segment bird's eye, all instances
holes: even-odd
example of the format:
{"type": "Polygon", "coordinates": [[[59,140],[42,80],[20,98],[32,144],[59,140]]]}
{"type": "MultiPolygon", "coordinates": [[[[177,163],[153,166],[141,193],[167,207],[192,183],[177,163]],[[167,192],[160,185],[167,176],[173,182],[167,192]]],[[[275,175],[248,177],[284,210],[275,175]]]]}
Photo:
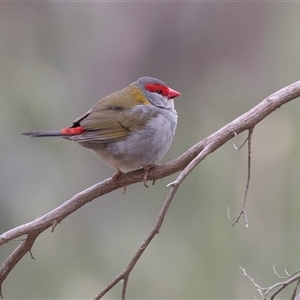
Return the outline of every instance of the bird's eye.
{"type": "Polygon", "coordinates": [[[161,94],[162,94],[162,90],[157,90],[156,93],[161,94]]]}

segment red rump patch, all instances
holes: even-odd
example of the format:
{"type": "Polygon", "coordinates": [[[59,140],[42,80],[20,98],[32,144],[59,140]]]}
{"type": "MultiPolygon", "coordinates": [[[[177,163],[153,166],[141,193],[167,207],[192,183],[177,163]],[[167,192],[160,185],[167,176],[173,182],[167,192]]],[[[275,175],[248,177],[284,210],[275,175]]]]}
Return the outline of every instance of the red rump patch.
{"type": "Polygon", "coordinates": [[[85,132],[86,131],[83,127],[79,126],[78,127],[70,128],[65,128],[60,130],[60,132],[64,135],[79,135],[85,132]]]}
{"type": "Polygon", "coordinates": [[[150,91],[151,92],[155,92],[163,95],[164,96],[168,96],[169,88],[167,86],[159,84],[150,84],[152,83],[145,85],[146,90],[150,91]]]}

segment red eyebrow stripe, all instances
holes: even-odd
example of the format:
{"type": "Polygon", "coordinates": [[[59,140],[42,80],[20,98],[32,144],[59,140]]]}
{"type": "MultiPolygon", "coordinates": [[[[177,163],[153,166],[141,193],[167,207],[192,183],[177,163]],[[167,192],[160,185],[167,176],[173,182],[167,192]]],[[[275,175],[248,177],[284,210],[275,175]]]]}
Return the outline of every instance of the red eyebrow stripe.
{"type": "Polygon", "coordinates": [[[162,91],[162,95],[167,96],[168,94],[169,88],[166,86],[158,84],[150,84],[152,83],[145,85],[146,90],[150,91],[151,92],[156,92],[160,90],[162,91]]]}

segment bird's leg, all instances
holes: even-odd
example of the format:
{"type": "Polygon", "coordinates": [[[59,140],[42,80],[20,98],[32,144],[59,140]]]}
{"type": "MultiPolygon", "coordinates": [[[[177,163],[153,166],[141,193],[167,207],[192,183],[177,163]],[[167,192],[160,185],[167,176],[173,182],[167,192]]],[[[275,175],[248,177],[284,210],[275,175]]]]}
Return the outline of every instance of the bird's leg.
{"type": "Polygon", "coordinates": [[[118,177],[124,173],[121,169],[117,168],[117,172],[112,176],[112,179],[115,181],[117,181],[118,178],[120,178],[118,177]]]}
{"type": "MultiPolygon", "coordinates": [[[[117,168],[117,172],[112,176],[113,181],[114,181],[116,182],[120,175],[122,175],[124,173],[121,169],[117,168]]],[[[123,191],[122,195],[124,195],[126,192],[126,186],[123,186],[123,191]]]]}
{"type": "Polygon", "coordinates": [[[154,168],[155,164],[151,164],[143,166],[144,171],[144,175],[143,180],[144,186],[148,188],[149,186],[146,184],[148,180],[149,171],[153,166],[154,168]]]}

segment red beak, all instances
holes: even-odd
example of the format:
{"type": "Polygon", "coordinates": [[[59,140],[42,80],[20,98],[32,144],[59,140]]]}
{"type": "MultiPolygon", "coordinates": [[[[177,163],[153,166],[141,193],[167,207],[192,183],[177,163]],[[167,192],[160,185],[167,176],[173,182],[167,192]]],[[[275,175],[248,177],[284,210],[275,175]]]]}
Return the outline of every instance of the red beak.
{"type": "Polygon", "coordinates": [[[170,88],[169,87],[168,94],[168,99],[172,99],[176,97],[181,95],[182,94],[177,91],[170,88]]]}

